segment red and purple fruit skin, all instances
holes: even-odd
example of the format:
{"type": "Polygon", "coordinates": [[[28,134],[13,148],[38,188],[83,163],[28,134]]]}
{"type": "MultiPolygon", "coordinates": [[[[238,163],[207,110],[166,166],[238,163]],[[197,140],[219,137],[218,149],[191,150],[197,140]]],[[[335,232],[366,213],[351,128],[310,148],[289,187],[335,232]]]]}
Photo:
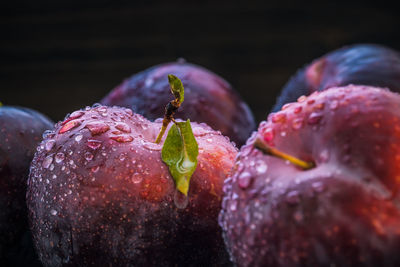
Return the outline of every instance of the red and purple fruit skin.
{"type": "Polygon", "coordinates": [[[29,167],[37,146],[41,139],[44,131],[53,127],[53,123],[48,118],[33,110],[19,107],[4,106],[0,108],[0,266],[41,266],[35,255],[28,225],[26,204],[25,199],[29,167]]]}
{"type": "Polygon", "coordinates": [[[217,218],[220,209],[223,181],[231,169],[237,150],[224,136],[203,124],[191,123],[199,147],[198,166],[191,179],[187,202],[177,194],[174,183],[167,166],[161,160],[161,144],[154,143],[161,126],[161,121],[151,122],[127,108],[98,106],[74,112],[63,122],[56,125],[53,133],[43,140],[32,163],[27,196],[31,226],[36,246],[41,260],[45,266],[230,266],[229,258],[224,246],[221,230],[218,225],[217,218]]]}
{"type": "Polygon", "coordinates": [[[180,78],[185,89],[185,100],[179,110],[176,114],[176,118],[187,119],[198,122],[204,122],[215,130],[221,131],[223,135],[227,136],[240,147],[247,139],[255,128],[255,120],[252,113],[247,105],[229,83],[219,76],[202,67],[196,65],[183,62],[172,62],[155,66],[134,75],[126,80],[114,89],[106,97],[102,99],[101,103],[108,106],[116,105],[130,108],[135,112],[142,115],[150,120],[154,120],[158,118],[163,117],[165,104],[172,100],[167,75],[172,74],[180,78]]]}
{"type": "Polygon", "coordinates": [[[330,87],[343,86],[351,84],[366,85],[382,87],[386,87],[395,92],[400,92],[400,56],[399,52],[384,46],[373,44],[358,44],[356,45],[346,46],[337,50],[335,50],[317,59],[297,72],[285,86],[272,111],[278,111],[284,104],[296,101],[299,96],[308,95],[316,91],[323,91],[330,87]]]}
{"type": "Polygon", "coordinates": [[[239,153],[231,177],[225,181],[224,190],[225,194],[219,219],[228,248],[237,266],[400,266],[400,210],[399,201],[400,171],[400,95],[384,89],[361,86],[348,86],[341,88],[333,88],[304,97],[299,98],[299,102],[287,105],[280,111],[269,116],[268,121],[262,122],[257,133],[253,135],[239,153]],[[316,167],[305,171],[279,158],[265,155],[252,145],[257,137],[283,152],[304,160],[315,162],[316,167]]]}

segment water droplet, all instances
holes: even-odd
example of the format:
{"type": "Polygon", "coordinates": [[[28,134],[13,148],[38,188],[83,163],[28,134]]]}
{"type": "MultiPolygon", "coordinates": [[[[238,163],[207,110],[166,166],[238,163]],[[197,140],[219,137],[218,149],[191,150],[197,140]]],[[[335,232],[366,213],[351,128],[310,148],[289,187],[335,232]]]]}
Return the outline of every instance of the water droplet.
{"type": "Polygon", "coordinates": [[[82,140],[83,136],[82,134],[77,134],[75,137],[75,141],[78,142],[80,142],[82,140]]]}
{"type": "Polygon", "coordinates": [[[148,125],[144,123],[142,125],[141,123],[141,127],[143,130],[147,130],[148,129],[148,125]]]}
{"type": "Polygon", "coordinates": [[[49,138],[53,138],[55,135],[53,131],[51,130],[47,130],[42,134],[42,138],[44,139],[49,138]]]}
{"type": "Polygon", "coordinates": [[[124,161],[126,157],[124,154],[120,154],[119,156],[119,160],[122,161],[124,161]]]}
{"type": "Polygon", "coordinates": [[[113,140],[114,140],[120,143],[124,143],[133,141],[133,137],[129,135],[122,135],[118,136],[113,136],[109,138],[113,140]]]}
{"type": "Polygon", "coordinates": [[[284,131],[283,131],[279,134],[283,137],[287,136],[286,135],[286,132],[284,131]]]}
{"type": "Polygon", "coordinates": [[[311,185],[314,191],[318,193],[319,193],[323,192],[325,188],[323,183],[321,182],[313,182],[315,183],[311,183],[313,184],[311,185]]]}
{"type": "Polygon", "coordinates": [[[51,208],[50,213],[51,215],[56,216],[58,212],[56,210],[52,209],[51,208]]]}
{"type": "Polygon", "coordinates": [[[326,149],[325,149],[320,153],[319,157],[321,161],[322,162],[326,162],[329,158],[329,151],[326,149]]]}
{"type": "Polygon", "coordinates": [[[288,108],[293,104],[291,103],[287,103],[283,105],[282,110],[284,110],[288,108]]]}
{"type": "Polygon", "coordinates": [[[283,112],[279,112],[274,114],[273,114],[271,118],[272,122],[275,123],[284,123],[286,120],[286,114],[283,112]]]}
{"type": "Polygon", "coordinates": [[[252,180],[252,177],[250,173],[248,172],[244,172],[240,174],[238,178],[238,185],[243,189],[247,189],[250,184],[252,180]]]}
{"type": "Polygon", "coordinates": [[[289,192],[286,196],[286,202],[290,204],[295,204],[299,203],[300,199],[299,194],[297,191],[293,191],[289,192]]]}
{"type": "Polygon", "coordinates": [[[60,152],[56,154],[55,157],[55,162],[57,163],[61,163],[65,158],[65,157],[64,153],[60,152]]]}
{"type": "Polygon", "coordinates": [[[229,209],[232,211],[236,211],[237,209],[237,201],[236,200],[232,200],[229,206],[229,209]]]}
{"type": "Polygon", "coordinates": [[[56,142],[55,140],[51,139],[46,142],[45,147],[46,151],[50,151],[54,146],[56,142]]]}
{"type": "Polygon", "coordinates": [[[319,103],[314,106],[314,110],[323,110],[325,106],[325,103],[321,102],[322,103],[319,103]]]}
{"type": "Polygon", "coordinates": [[[137,173],[134,173],[131,177],[131,181],[136,184],[141,183],[143,179],[141,174],[137,173]]]}
{"type": "Polygon", "coordinates": [[[57,175],[53,174],[52,179],[56,179],[57,177],[57,175]]]}
{"type": "Polygon", "coordinates": [[[188,196],[184,195],[184,194],[177,190],[175,190],[174,198],[174,202],[175,206],[179,209],[185,209],[187,206],[189,202],[188,196]]]}
{"type": "Polygon", "coordinates": [[[338,108],[339,104],[337,100],[332,100],[329,106],[330,109],[332,110],[336,110],[338,108]]]}
{"type": "Polygon", "coordinates": [[[68,195],[72,194],[72,190],[70,188],[67,192],[67,194],[70,194],[68,195]]]}
{"type": "Polygon", "coordinates": [[[99,166],[95,166],[91,168],[91,171],[94,173],[98,172],[100,167],[99,166]]]}
{"type": "Polygon", "coordinates": [[[296,106],[298,107],[294,108],[294,112],[293,110],[294,114],[297,114],[301,112],[302,111],[302,107],[300,106],[296,106]]]}
{"type": "Polygon", "coordinates": [[[207,138],[206,141],[210,143],[212,143],[212,139],[211,138],[207,138]]]}
{"type": "Polygon", "coordinates": [[[315,103],[315,100],[313,99],[309,99],[307,102],[308,105],[311,105],[315,103]]]}
{"type": "Polygon", "coordinates": [[[305,101],[307,97],[303,95],[301,96],[297,99],[297,103],[298,101],[300,103],[305,101]]]}
{"type": "Polygon", "coordinates": [[[50,171],[53,171],[55,166],[53,165],[55,164],[51,164],[49,168],[50,171]]]}
{"type": "Polygon", "coordinates": [[[45,169],[49,168],[49,167],[53,161],[53,157],[51,156],[47,156],[43,161],[42,165],[44,169],[45,167],[45,169]]]}
{"type": "Polygon", "coordinates": [[[121,131],[126,133],[130,133],[131,131],[131,129],[127,124],[123,123],[119,123],[114,127],[117,129],[121,131]]]}
{"type": "Polygon", "coordinates": [[[303,118],[295,118],[292,122],[292,128],[295,130],[300,130],[298,129],[302,128],[303,124],[303,118]]]}
{"type": "Polygon", "coordinates": [[[163,147],[159,144],[158,144],[151,142],[144,141],[143,147],[144,147],[150,150],[157,151],[161,150],[162,148],[163,147]]]}
{"type": "Polygon", "coordinates": [[[76,120],[71,120],[73,121],[70,121],[63,125],[63,126],[59,131],[60,134],[62,134],[71,130],[79,126],[80,124],[81,126],[81,122],[76,120]]]}
{"type": "Polygon", "coordinates": [[[265,129],[262,134],[263,134],[263,137],[266,142],[271,142],[273,140],[274,136],[274,131],[273,129],[268,127],[268,128],[265,129]]]}
{"type": "Polygon", "coordinates": [[[262,174],[266,172],[268,167],[266,163],[264,161],[260,160],[258,160],[256,164],[256,167],[255,167],[258,174],[262,174]]]}
{"type": "Polygon", "coordinates": [[[92,153],[88,152],[87,151],[84,155],[84,156],[87,161],[91,161],[93,158],[94,157],[92,153]]]}
{"type": "Polygon", "coordinates": [[[102,134],[106,132],[110,129],[110,126],[102,122],[91,122],[93,123],[89,123],[84,127],[88,128],[92,135],[92,136],[102,134]]]}
{"type": "Polygon", "coordinates": [[[101,146],[102,142],[97,140],[89,139],[87,142],[87,146],[95,150],[96,149],[97,149],[101,146]]]}
{"type": "Polygon", "coordinates": [[[307,122],[312,125],[312,124],[316,124],[322,119],[323,115],[320,113],[312,112],[308,118],[308,121],[307,122]]]}
{"type": "Polygon", "coordinates": [[[74,111],[74,112],[70,114],[69,118],[70,120],[79,118],[83,116],[84,114],[84,112],[82,111],[74,111]]]}

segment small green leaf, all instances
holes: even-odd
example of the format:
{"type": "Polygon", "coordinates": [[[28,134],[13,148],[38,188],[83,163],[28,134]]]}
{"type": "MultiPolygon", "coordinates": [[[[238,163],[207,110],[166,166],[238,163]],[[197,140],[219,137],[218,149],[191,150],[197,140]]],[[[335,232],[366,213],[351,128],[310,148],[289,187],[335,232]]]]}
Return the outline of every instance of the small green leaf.
{"type": "Polygon", "coordinates": [[[169,166],[169,170],[175,182],[176,188],[185,195],[187,195],[189,187],[190,179],[197,166],[198,146],[192,131],[189,119],[185,122],[178,122],[170,128],[162,149],[162,160],[169,166]]]}
{"type": "Polygon", "coordinates": [[[171,89],[171,91],[175,97],[175,98],[179,100],[179,103],[182,103],[184,100],[184,88],[182,83],[180,79],[175,76],[171,74],[168,75],[168,79],[171,89]]]}

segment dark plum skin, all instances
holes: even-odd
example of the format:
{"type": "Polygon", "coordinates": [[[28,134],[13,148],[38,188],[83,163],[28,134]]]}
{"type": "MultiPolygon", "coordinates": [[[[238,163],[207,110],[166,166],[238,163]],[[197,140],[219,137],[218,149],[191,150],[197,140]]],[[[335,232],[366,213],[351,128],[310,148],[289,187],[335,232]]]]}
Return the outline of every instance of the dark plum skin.
{"type": "Polygon", "coordinates": [[[53,123],[48,118],[36,111],[26,108],[6,106],[0,107],[0,266],[41,266],[35,254],[29,230],[27,216],[27,209],[25,199],[29,167],[37,146],[41,139],[44,131],[53,127],[53,123]]]}
{"type": "Polygon", "coordinates": [[[231,266],[222,237],[222,233],[217,221],[221,203],[223,182],[231,169],[237,150],[228,139],[204,124],[190,123],[199,146],[198,165],[191,179],[187,200],[177,194],[174,183],[167,166],[161,160],[161,150],[165,135],[160,145],[154,143],[162,123],[160,119],[152,122],[126,108],[99,106],[95,105],[84,110],[74,112],[63,122],[57,123],[53,132],[42,141],[32,163],[28,186],[27,200],[31,227],[37,251],[44,266],[231,266]]]}
{"type": "Polygon", "coordinates": [[[351,85],[346,87],[330,89],[300,98],[299,102],[286,105],[284,109],[269,116],[267,121],[261,123],[258,130],[241,149],[237,157],[231,176],[225,181],[222,208],[219,219],[227,246],[237,266],[285,266],[400,266],[400,208],[399,204],[400,168],[400,95],[381,88],[351,85]],[[281,159],[264,154],[253,146],[257,137],[283,152],[304,160],[315,162],[315,168],[303,170],[281,159]]]}
{"type": "Polygon", "coordinates": [[[247,105],[229,83],[219,76],[202,67],[184,62],[172,62],[155,66],[138,73],[127,79],[121,84],[114,89],[105,97],[101,101],[102,104],[110,106],[115,105],[130,108],[135,112],[142,115],[149,120],[154,120],[163,116],[165,104],[173,99],[168,82],[167,75],[172,74],[180,78],[185,88],[185,100],[177,113],[175,117],[182,119],[205,123],[215,130],[221,131],[223,135],[227,136],[236,143],[238,147],[244,144],[247,139],[255,128],[255,120],[252,113],[247,105]]]}
{"type": "Polygon", "coordinates": [[[277,111],[286,103],[295,102],[297,98],[303,95],[309,95],[316,91],[323,91],[330,87],[343,86],[351,84],[366,85],[382,87],[386,87],[395,92],[400,92],[400,54],[399,52],[384,46],[373,44],[358,44],[356,45],[346,46],[337,50],[335,50],[317,59],[297,72],[284,87],[280,96],[278,97],[277,102],[272,111],[277,111]]]}

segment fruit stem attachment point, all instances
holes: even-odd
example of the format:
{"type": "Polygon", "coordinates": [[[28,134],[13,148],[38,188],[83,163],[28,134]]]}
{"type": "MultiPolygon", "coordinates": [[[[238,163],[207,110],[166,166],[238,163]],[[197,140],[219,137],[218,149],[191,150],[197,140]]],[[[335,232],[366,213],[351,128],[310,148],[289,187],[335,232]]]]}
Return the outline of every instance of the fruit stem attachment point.
{"type": "Polygon", "coordinates": [[[263,152],[264,154],[269,155],[286,160],[293,164],[294,165],[303,169],[303,170],[307,170],[312,168],[316,166],[314,162],[310,162],[304,161],[292,156],[280,151],[279,150],[275,148],[270,146],[261,140],[261,139],[257,138],[255,141],[254,146],[256,148],[263,152]]]}
{"type": "Polygon", "coordinates": [[[162,126],[158,135],[155,141],[155,143],[159,144],[170,122],[172,121],[176,124],[174,117],[173,117],[177,110],[178,110],[184,99],[184,88],[182,83],[180,79],[175,76],[169,73],[168,78],[169,84],[171,89],[171,93],[174,95],[175,99],[171,101],[166,105],[165,110],[162,126]]]}

